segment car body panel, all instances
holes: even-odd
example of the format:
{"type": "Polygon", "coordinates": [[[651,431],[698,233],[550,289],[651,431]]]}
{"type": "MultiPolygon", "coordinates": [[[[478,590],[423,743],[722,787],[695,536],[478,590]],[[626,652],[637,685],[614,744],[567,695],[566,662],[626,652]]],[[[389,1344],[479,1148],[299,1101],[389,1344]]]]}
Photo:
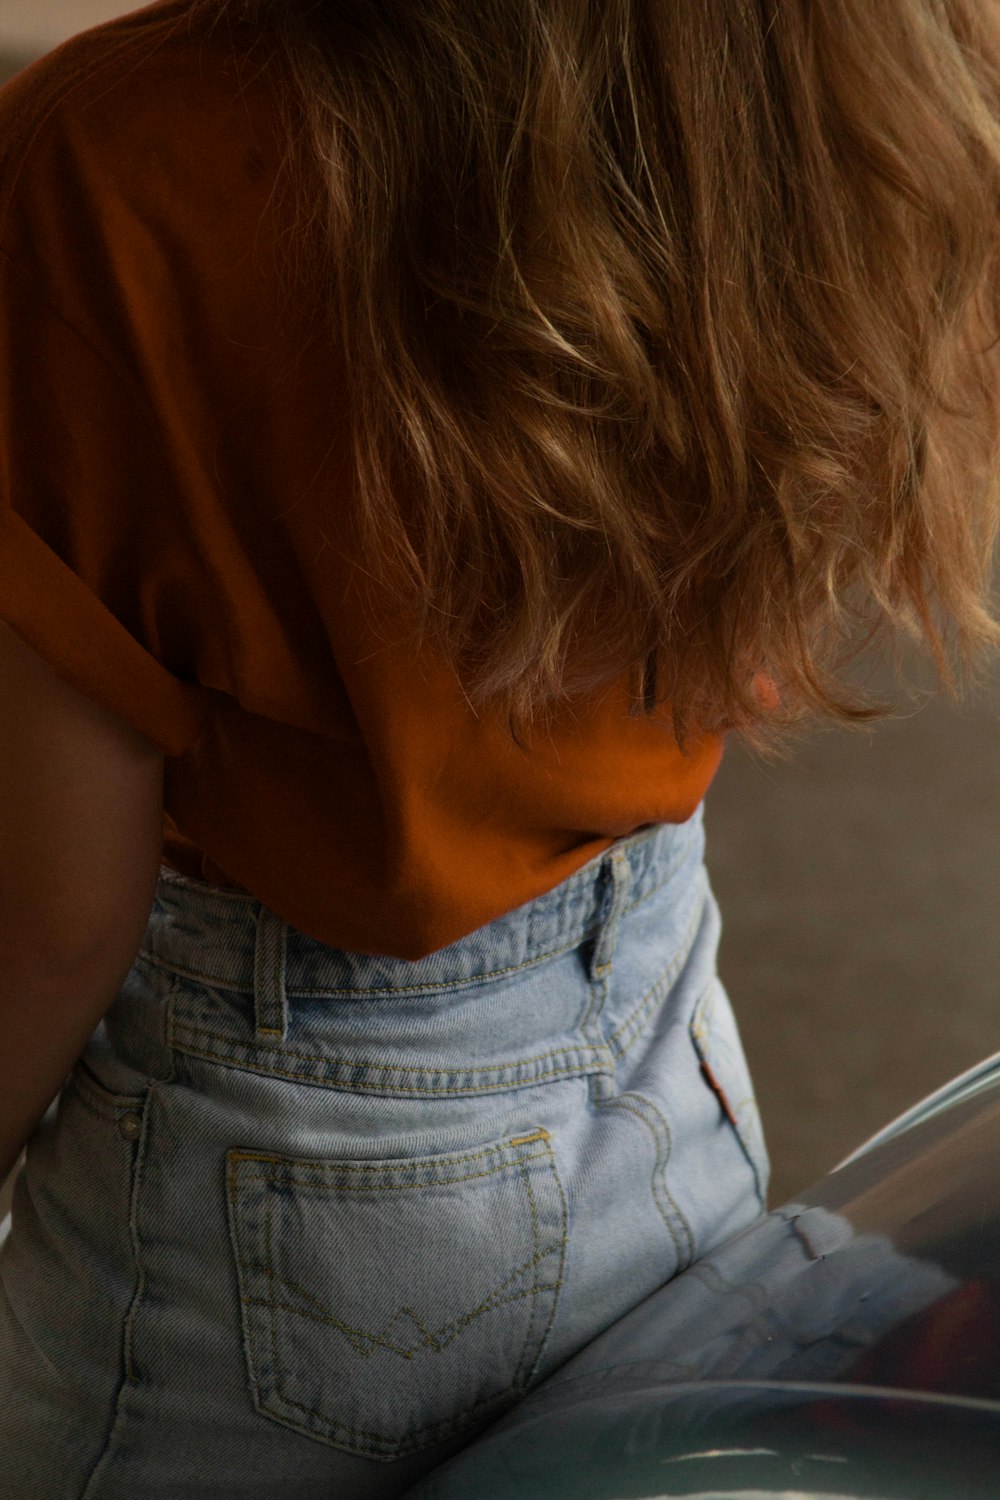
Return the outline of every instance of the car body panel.
{"type": "Polygon", "coordinates": [[[997,1500],[1000,1495],[1000,1058],[991,1058],[914,1107],[797,1200],[772,1211],[664,1286],[589,1344],[466,1449],[410,1491],[414,1500],[449,1500],[461,1496],[615,1499],[683,1495],[693,1500],[819,1500],[997,1500]]]}

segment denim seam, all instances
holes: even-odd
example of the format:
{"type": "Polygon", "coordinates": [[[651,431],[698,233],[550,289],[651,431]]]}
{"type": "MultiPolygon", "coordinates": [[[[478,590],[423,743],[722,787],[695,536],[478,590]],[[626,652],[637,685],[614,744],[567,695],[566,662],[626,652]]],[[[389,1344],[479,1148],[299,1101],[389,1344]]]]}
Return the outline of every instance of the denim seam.
{"type": "MultiPolygon", "coordinates": [[[[361,1082],[340,1081],[329,1083],[320,1078],[304,1078],[300,1071],[271,1066],[255,1067],[244,1058],[239,1058],[239,1066],[245,1070],[264,1074],[270,1077],[285,1077],[328,1087],[344,1092],[391,1092],[395,1095],[438,1095],[509,1091],[559,1076],[580,1076],[614,1071],[611,1057],[591,1056],[590,1061],[560,1065],[528,1076],[477,1084],[436,1086],[415,1084],[389,1083],[384,1076],[393,1073],[444,1074],[454,1076],[455,1071],[444,1068],[401,1064],[372,1063],[341,1058],[331,1059],[318,1055],[283,1049],[280,1055],[323,1065],[328,1068],[344,1068],[356,1073],[359,1069],[384,1075],[381,1081],[361,1082]]],[[[519,1071],[532,1062],[541,1062],[569,1053],[608,1051],[586,1045],[578,1048],[567,1048],[510,1063],[498,1064],[488,1069],[462,1069],[474,1078],[490,1072],[519,1071]]],[[[237,1061],[225,1053],[197,1047],[171,1034],[170,1046],[186,1055],[200,1057],[210,1061],[237,1061]]],[[[244,1045],[208,1029],[187,1024],[184,1029],[237,1047],[244,1045]]]]}
{"type": "MultiPolygon", "coordinates": [[[[418,984],[341,987],[297,987],[290,992],[290,997],[301,996],[309,998],[350,999],[359,996],[369,998],[412,994],[418,996],[428,993],[448,994],[514,975],[572,951],[593,934],[589,929],[579,938],[575,938],[562,946],[531,957],[518,964],[495,970],[485,971],[454,981],[430,981],[418,984]]],[[[140,954],[150,962],[182,977],[235,993],[246,992],[246,985],[239,983],[225,984],[216,975],[182,967],[145,950],[140,954]]]]}
{"type": "MultiPolygon", "coordinates": [[[[283,1397],[289,1405],[296,1406],[311,1416],[317,1416],[336,1433],[342,1433],[351,1444],[347,1451],[384,1459],[400,1457],[447,1438],[458,1430],[470,1416],[482,1409],[489,1410],[509,1402],[510,1392],[515,1389],[512,1384],[478,1400],[447,1419],[415,1429],[400,1439],[384,1439],[377,1433],[355,1427],[343,1421],[330,1422],[309,1408],[283,1397]],[[352,1440],[374,1438],[373,1444],[352,1440]]],[[[315,1437],[315,1429],[281,1415],[295,1429],[315,1437]]],[[[339,1446],[346,1446],[342,1438],[339,1446]]]]}
{"type": "Polygon", "coordinates": [[[67,1087],[74,1090],[80,1102],[87,1110],[104,1123],[114,1123],[123,1111],[141,1112],[147,1093],[146,1089],[134,1094],[122,1095],[113,1094],[109,1091],[101,1091],[88,1075],[79,1072],[79,1060],[67,1080],[67,1087]]]}
{"type": "MultiPolygon", "coordinates": [[[[542,1140],[530,1142],[538,1145],[541,1149],[516,1156],[504,1155],[509,1149],[505,1144],[490,1146],[474,1152],[454,1156],[449,1153],[419,1157],[394,1159],[391,1165],[388,1161],[374,1162],[332,1161],[326,1158],[289,1158],[281,1155],[234,1150],[229,1153],[230,1162],[255,1161],[292,1166],[293,1174],[282,1174],[282,1179],[303,1186],[327,1186],[320,1180],[294,1177],[294,1167],[315,1165],[327,1173],[381,1172],[386,1173],[401,1173],[423,1166],[435,1166],[445,1161],[449,1167],[468,1161],[478,1161],[491,1156],[499,1157],[497,1165],[488,1172],[468,1175],[489,1175],[524,1160],[541,1159],[550,1152],[542,1140]]],[[[268,1180],[274,1177],[274,1173],[259,1173],[252,1177],[245,1174],[245,1180],[268,1180]]],[[[439,1180],[460,1181],[463,1177],[445,1179],[431,1178],[423,1185],[432,1185],[439,1180]]],[[[414,1183],[403,1183],[405,1187],[421,1186],[414,1183]]]]}
{"type": "MultiPolygon", "coordinates": [[[[612,1093],[618,1073],[613,1065],[609,1075],[592,1079],[591,1094],[596,1110],[617,1106],[640,1120],[652,1137],[655,1153],[651,1179],[651,1191],[654,1205],[663,1219],[674,1245],[678,1271],[689,1265],[694,1255],[694,1238],[688,1221],[666,1184],[666,1168],[672,1148],[672,1133],[664,1116],[650,1100],[638,1093],[612,1093]],[[655,1116],[661,1135],[645,1111],[655,1116]],[[682,1235],[688,1247],[686,1256],[681,1244],[682,1235]]],[[[702,876],[703,897],[695,902],[695,908],[684,935],[666,971],[609,1039],[609,1050],[614,1058],[614,1043],[631,1024],[639,1020],[644,1009],[652,1006],[662,990],[665,975],[678,970],[689,955],[704,908],[705,897],[704,880],[702,876]]],[[[587,1034],[587,1026],[598,1027],[608,998],[613,959],[596,968],[590,1001],[581,1029],[587,1034]]],[[[618,1049],[619,1056],[623,1056],[631,1041],[618,1049]]],[[[614,918],[614,895],[608,917],[614,918]]]]}
{"type": "MultiPolygon", "coordinates": [[[[453,1177],[434,1178],[421,1182],[347,1184],[339,1181],[325,1182],[311,1179],[283,1176],[280,1181],[294,1185],[320,1190],[355,1194],[362,1193],[377,1193],[397,1191],[421,1191],[426,1189],[484,1179],[509,1169],[518,1163],[505,1162],[478,1172],[469,1172],[453,1177]]],[[[274,1180],[272,1174],[244,1174],[243,1182],[248,1183],[274,1180]]],[[[530,1159],[544,1159],[543,1153],[539,1153],[530,1159]]]]}
{"type": "MultiPolygon", "coordinates": [[[[568,1226],[565,1197],[556,1167],[554,1153],[549,1146],[547,1150],[550,1171],[560,1196],[562,1220],[562,1232],[556,1244],[559,1256],[557,1278],[551,1285],[552,1294],[548,1320],[538,1339],[534,1336],[534,1324],[537,1313],[537,1301],[533,1299],[521,1360],[509,1390],[524,1390],[540,1360],[551,1329],[564,1281],[566,1252],[568,1239],[568,1226]],[[530,1368],[524,1371],[530,1360],[530,1368]]],[[[535,1247],[535,1265],[552,1253],[552,1247],[542,1252],[538,1248],[540,1236],[537,1207],[526,1163],[532,1158],[521,1156],[519,1166],[530,1204],[532,1223],[532,1236],[535,1247]]]]}
{"type": "Polygon", "coordinates": [[[78,1101],[93,1117],[105,1125],[113,1124],[115,1119],[115,1112],[112,1108],[99,1106],[89,1094],[80,1085],[78,1079],[74,1073],[68,1081],[68,1087],[74,1090],[78,1101]]]}
{"type": "MultiPolygon", "coordinates": [[[[341,987],[317,987],[299,986],[289,992],[289,999],[298,996],[313,999],[353,999],[360,996],[377,1004],[377,997],[421,996],[427,993],[449,994],[514,975],[572,951],[593,934],[589,929],[579,938],[575,938],[562,946],[531,957],[518,964],[495,970],[482,972],[454,981],[430,981],[418,984],[341,987]]],[[[226,984],[217,975],[183,967],[144,950],[139,956],[177,976],[234,993],[247,993],[247,986],[240,982],[226,984]]]]}
{"type": "MultiPolygon", "coordinates": [[[[269,1324],[271,1357],[271,1378],[274,1391],[278,1392],[278,1344],[276,1310],[277,1297],[276,1292],[277,1277],[274,1268],[274,1256],[272,1250],[272,1227],[273,1207],[271,1197],[267,1195],[264,1201],[264,1239],[265,1271],[268,1297],[265,1304],[270,1308],[269,1324]]],[[[233,1175],[234,1184],[238,1186],[235,1173],[233,1175]]],[[[241,1290],[241,1302],[245,1301],[241,1290]]]]}
{"type": "MultiPolygon", "coordinates": [[[[281,1049],[281,1056],[312,1062],[321,1062],[331,1066],[341,1066],[353,1068],[364,1067],[383,1072],[400,1072],[424,1074],[451,1073],[458,1071],[480,1074],[519,1068],[528,1063],[547,1061],[551,1058],[587,1051],[599,1050],[590,1043],[583,1046],[566,1047],[518,1059],[512,1062],[500,1063],[481,1068],[457,1070],[434,1066],[387,1063],[375,1063],[344,1058],[330,1058],[289,1048],[281,1049]]],[[[186,1029],[201,1035],[207,1035],[221,1041],[233,1040],[210,1029],[188,1024],[186,1029]]],[[[600,1050],[607,1050],[601,1045],[600,1050]]]]}
{"type": "Polygon", "coordinates": [[[666,1185],[666,1168],[672,1148],[672,1133],[668,1123],[656,1105],[643,1095],[634,1091],[607,1097],[599,1097],[597,1101],[598,1108],[619,1107],[642,1122],[653,1139],[656,1154],[651,1177],[652,1193],[654,1204],[664,1221],[674,1243],[678,1261],[677,1271],[685,1270],[694,1258],[694,1238],[688,1220],[666,1185]],[[664,1132],[661,1139],[644,1110],[651,1111],[664,1132]],[[679,1239],[675,1220],[687,1244],[686,1258],[679,1239]]]}
{"type": "MultiPolygon", "coordinates": [[[[513,1275],[521,1274],[555,1253],[559,1253],[559,1275],[554,1283],[536,1283],[530,1288],[496,1302],[495,1297],[512,1278],[509,1274],[474,1313],[463,1315],[458,1326],[465,1326],[481,1313],[531,1295],[533,1304],[521,1357],[513,1379],[509,1384],[442,1420],[415,1430],[398,1439],[389,1439],[376,1432],[359,1428],[342,1421],[331,1421],[315,1410],[281,1394],[282,1402],[302,1411],[338,1432],[345,1434],[348,1440],[370,1438],[375,1439],[375,1443],[354,1442],[355,1451],[362,1448],[374,1456],[385,1458],[401,1450],[412,1451],[414,1442],[421,1446],[447,1436],[477,1410],[501,1404],[508,1399],[510,1392],[526,1382],[522,1377],[525,1364],[537,1344],[537,1352],[532,1371],[540,1358],[551,1327],[564,1279],[564,1267],[568,1230],[566,1201],[551,1148],[546,1145],[543,1150],[499,1161],[491,1170],[442,1181],[466,1181],[476,1177],[486,1177],[516,1167],[525,1183],[530,1208],[534,1253],[513,1275]],[[562,1235],[550,1246],[540,1250],[537,1208],[526,1165],[532,1160],[544,1161],[559,1193],[562,1213],[562,1235]],[[537,1340],[533,1333],[535,1299],[542,1290],[552,1292],[552,1305],[546,1326],[537,1340]]],[[[281,1309],[297,1311],[273,1299],[240,1297],[244,1306],[267,1306],[271,1308],[271,1355],[276,1389],[278,1364],[274,1312],[281,1309]]],[[[270,1218],[269,1213],[265,1221],[265,1252],[269,1258],[266,1270],[269,1282],[273,1284],[274,1277],[270,1264],[270,1218]]],[[[229,1191],[234,1210],[238,1188],[237,1174],[230,1169],[229,1191]]],[[[277,1412],[281,1418],[297,1429],[314,1435],[314,1428],[290,1420],[283,1412],[277,1412]]],[[[499,1149],[495,1147],[454,1159],[457,1161],[479,1159],[499,1149]]],[[[423,1184],[406,1184],[410,1189],[437,1185],[439,1178],[423,1184]]],[[[244,1177],[244,1181],[264,1180],[273,1174],[257,1174],[252,1177],[244,1177]]],[[[363,1170],[377,1170],[374,1164],[345,1164],[352,1168],[357,1165],[363,1170]]],[[[248,1269],[253,1266],[240,1255],[237,1242],[237,1255],[240,1265],[248,1269]]],[[[338,1185],[309,1182],[311,1186],[334,1187],[338,1185]]],[[[253,1361],[248,1342],[247,1351],[252,1367],[253,1361]]],[[[411,1313],[418,1328],[424,1326],[411,1313]]],[[[241,1159],[252,1158],[253,1154],[247,1152],[241,1159]]],[[[431,1338],[432,1346],[439,1347],[431,1338]]]]}
{"type": "Polygon", "coordinates": [[[177,1077],[177,1052],[173,1045],[173,1038],[176,1024],[175,1017],[177,999],[181,985],[175,976],[169,990],[164,1008],[164,1028],[163,1045],[169,1059],[169,1073],[163,1081],[167,1084],[175,1082],[177,1077]]]}
{"type": "MultiPolygon", "coordinates": [[[[561,946],[527,958],[523,962],[500,969],[490,970],[450,982],[430,981],[420,984],[390,985],[343,988],[297,988],[289,992],[289,999],[296,995],[311,998],[348,998],[352,996],[391,996],[432,992],[444,995],[510,976],[573,951],[600,931],[603,924],[599,921],[561,946]]],[[[221,983],[217,976],[176,965],[143,947],[138,956],[180,977],[236,993],[245,992],[246,985],[221,983]]],[[[681,861],[679,857],[664,875],[664,879],[623,908],[620,917],[625,917],[661,890],[674,876],[681,861]]]]}
{"type": "Polygon", "coordinates": [[[129,1197],[128,1224],[135,1284],[122,1324],[121,1341],[123,1375],[116,1392],[113,1409],[104,1443],[89,1473],[81,1493],[81,1500],[88,1500],[98,1492],[97,1488],[111,1462],[116,1433],[125,1416],[128,1386],[138,1382],[133,1355],[134,1327],[145,1293],[146,1275],[138,1226],[138,1202],[142,1185],[142,1173],[148,1141],[148,1102],[154,1086],[151,1082],[142,1105],[137,1111],[141,1116],[142,1129],[135,1144],[131,1167],[131,1181],[129,1197]]]}
{"type": "Polygon", "coordinates": [[[134,1360],[134,1335],[135,1325],[145,1293],[146,1277],[138,1218],[140,1196],[143,1183],[143,1174],[150,1133],[150,1112],[156,1086],[155,1082],[150,1084],[141,1114],[141,1131],[137,1141],[129,1216],[129,1228],[137,1277],[135,1292],[126,1317],[124,1333],[124,1346],[126,1377],[130,1383],[138,1382],[134,1360]]]}
{"type": "Polygon", "coordinates": [[[607,1045],[619,1059],[624,1056],[640,1035],[649,1015],[663,997],[663,989],[670,986],[689,957],[705,907],[705,894],[696,902],[695,909],[673,959],[654,984],[633,1010],[607,1039],[607,1045]],[[624,1042],[618,1041],[630,1028],[634,1028],[633,1034],[624,1042]]]}
{"type": "MultiPolygon", "coordinates": [[[[758,1164],[754,1148],[756,1133],[753,1114],[748,1118],[748,1110],[757,1111],[756,1097],[752,1092],[735,1101],[726,1092],[726,1097],[733,1112],[734,1121],[732,1128],[741,1148],[748,1159],[752,1169],[758,1198],[763,1206],[766,1197],[763,1186],[762,1171],[758,1164]]],[[[700,1056],[707,1060],[712,1059],[711,1034],[711,1021],[714,1011],[714,987],[717,980],[714,976],[706,986],[694,1008],[689,1029],[700,1056]]]]}

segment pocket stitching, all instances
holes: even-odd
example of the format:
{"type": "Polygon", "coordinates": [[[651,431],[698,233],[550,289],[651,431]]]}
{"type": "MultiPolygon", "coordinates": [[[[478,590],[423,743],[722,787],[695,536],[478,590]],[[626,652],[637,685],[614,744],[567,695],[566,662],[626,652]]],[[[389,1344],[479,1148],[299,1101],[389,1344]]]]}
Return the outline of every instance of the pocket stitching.
{"type": "MultiPolygon", "coordinates": [[[[374,1439],[380,1450],[376,1456],[385,1457],[385,1448],[395,1449],[398,1456],[403,1451],[413,1451],[412,1446],[414,1440],[424,1439],[429,1434],[434,1434],[436,1438],[443,1438],[462,1424],[465,1418],[482,1407],[487,1407],[503,1402],[511,1391],[518,1386],[526,1359],[530,1354],[534,1320],[533,1315],[529,1320],[520,1362],[510,1384],[477,1401],[446,1418],[413,1430],[404,1437],[395,1440],[387,1438],[383,1434],[370,1429],[363,1429],[342,1420],[333,1424],[320,1413],[297,1402],[278,1390],[281,1400],[289,1406],[294,1406],[328,1425],[332,1425],[352,1437],[374,1439]]],[[[532,1211],[533,1231],[533,1240],[536,1247],[534,1256],[520,1268],[519,1275],[530,1265],[532,1259],[537,1264],[557,1248],[563,1248],[565,1244],[565,1228],[561,1243],[542,1252],[538,1251],[538,1238],[536,1213],[533,1195],[527,1177],[526,1164],[524,1160],[517,1164],[525,1181],[532,1211]]],[[[426,1186],[469,1181],[491,1176],[510,1167],[512,1163],[504,1161],[487,1171],[467,1174],[457,1178],[437,1178],[426,1186]]],[[[491,1299],[487,1298],[474,1315],[463,1315],[462,1324],[464,1327],[488,1307],[491,1299]]],[[[553,1315],[563,1279],[561,1275],[555,1284],[554,1290],[556,1294],[553,1298],[553,1315]]],[[[275,1342],[276,1331],[274,1320],[272,1316],[272,1355],[276,1363],[275,1342]]],[[[528,1159],[543,1159],[546,1154],[551,1159],[552,1151],[532,1153],[528,1159]]],[[[519,1295],[534,1295],[537,1291],[545,1289],[536,1285],[519,1295]]],[[[363,1191],[383,1191],[388,1189],[382,1187],[374,1187],[363,1191]]],[[[543,1344],[549,1330],[547,1326],[542,1338],[543,1344]]],[[[272,1312],[280,1305],[271,1303],[272,1312]]],[[[359,1191],[357,1187],[352,1186],[351,1191],[359,1191]]],[[[418,1325],[422,1327],[418,1319],[414,1318],[418,1325]]],[[[512,1297],[504,1301],[517,1300],[512,1297]]],[[[549,1165],[554,1167],[554,1162],[550,1161],[549,1165]]],[[[452,1338],[445,1342],[453,1342],[452,1338]]],[[[542,1351],[540,1347],[539,1359],[542,1351]]],[[[504,1279],[509,1281],[510,1277],[504,1279]]]]}
{"type": "Polygon", "coordinates": [[[173,1051],[268,1077],[311,1083],[338,1092],[376,1093],[401,1098],[509,1092],[557,1078],[584,1076],[609,1070],[602,1048],[580,1044],[481,1068],[454,1070],[441,1066],[421,1066],[398,1063],[373,1063],[366,1059],[330,1058],[289,1048],[248,1048],[244,1040],[187,1022],[171,1023],[170,1044],[173,1051]],[[296,1068],[282,1068],[273,1063],[257,1067],[249,1060],[250,1052],[258,1059],[266,1053],[325,1065],[328,1076],[315,1076],[296,1068]],[[493,1076],[487,1082],[437,1085],[420,1082],[410,1084],[393,1081],[385,1075],[397,1074],[456,1077],[458,1072],[473,1077],[493,1076]],[[201,1035],[223,1044],[222,1048],[201,1047],[183,1038],[189,1035],[201,1035]],[[572,1060],[541,1070],[531,1070],[529,1065],[565,1056],[572,1060]],[[383,1075],[356,1081],[357,1073],[383,1075]],[[350,1077],[340,1076],[342,1069],[350,1077]]]}
{"type": "Polygon", "coordinates": [[[66,1084],[74,1086],[81,1103],[104,1121],[115,1121],[121,1112],[128,1110],[139,1111],[143,1108],[148,1092],[148,1086],[139,1092],[132,1094],[118,1094],[107,1088],[80,1057],[67,1077],[66,1084]]]}
{"type": "Polygon", "coordinates": [[[666,1170],[672,1152],[673,1136],[668,1122],[662,1112],[650,1099],[635,1090],[602,1098],[598,1102],[600,1108],[620,1108],[637,1119],[645,1126],[653,1141],[655,1155],[651,1178],[651,1193],[655,1207],[664,1221],[674,1246],[676,1258],[676,1273],[686,1269],[694,1258],[695,1244],[692,1230],[680,1206],[668,1186],[666,1170]],[[686,1240],[687,1250],[683,1250],[680,1235],[686,1240]]]}
{"type": "MultiPolygon", "coordinates": [[[[507,1403],[510,1393],[526,1387],[541,1360],[557,1310],[564,1281],[565,1256],[568,1237],[568,1207],[552,1149],[533,1136],[529,1144],[544,1147],[510,1158],[510,1138],[479,1151],[453,1156],[394,1159],[388,1169],[425,1165],[455,1165],[501,1151],[505,1153],[493,1168],[456,1177],[433,1177],[425,1183],[366,1185],[335,1180],[325,1183],[309,1178],[290,1179],[304,1185],[357,1192],[415,1189],[485,1178],[516,1167],[525,1185],[531,1213],[533,1254],[499,1283],[472,1313],[466,1313],[446,1324],[450,1336],[438,1345],[431,1334],[408,1308],[413,1321],[427,1336],[424,1342],[441,1348],[454,1341],[460,1330],[485,1312],[531,1295],[532,1301],[522,1351],[511,1381],[458,1411],[394,1438],[373,1430],[360,1428],[342,1419],[334,1420],[284,1394],[279,1385],[276,1312],[282,1308],[299,1314],[302,1310],[270,1299],[245,1296],[245,1275],[252,1268],[241,1252],[237,1215],[238,1176],[245,1182],[274,1180],[271,1173],[238,1174],[233,1165],[239,1161],[303,1162],[301,1158],[235,1150],[229,1152],[231,1219],[240,1277],[240,1302],[245,1310],[253,1306],[271,1308],[270,1322],[273,1394],[287,1407],[296,1407],[326,1428],[323,1434],[268,1403],[254,1365],[250,1320],[244,1317],[246,1351],[254,1403],[259,1411],[311,1436],[319,1436],[339,1448],[384,1460],[402,1456],[442,1439],[461,1428],[475,1412],[507,1403]],[[559,1195],[561,1226],[560,1237],[542,1249],[535,1198],[528,1169],[533,1160],[543,1164],[559,1195]],[[535,1279],[530,1287],[498,1302],[495,1295],[515,1277],[554,1254],[558,1255],[558,1274],[553,1282],[540,1283],[535,1279]],[[536,1334],[539,1304],[538,1293],[551,1293],[548,1319],[540,1334],[536,1334]],[[344,1435],[331,1440],[330,1431],[344,1435]]],[[[387,1163],[326,1162],[321,1159],[303,1163],[342,1172],[386,1171],[387,1163]]],[[[351,1342],[348,1328],[335,1319],[322,1319],[339,1328],[351,1342]]],[[[269,1215],[264,1227],[266,1246],[270,1239],[269,1215]]],[[[268,1281],[272,1281],[268,1248],[268,1281]]]]}

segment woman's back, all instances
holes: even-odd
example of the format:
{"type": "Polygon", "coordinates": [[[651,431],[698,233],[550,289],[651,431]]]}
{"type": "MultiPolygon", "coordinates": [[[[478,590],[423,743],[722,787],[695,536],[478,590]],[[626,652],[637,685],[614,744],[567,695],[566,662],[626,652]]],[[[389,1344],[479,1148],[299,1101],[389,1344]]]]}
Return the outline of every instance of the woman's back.
{"type": "Polygon", "coordinates": [[[555,885],[616,839],[650,822],[683,822],[699,803],[722,754],[718,737],[706,735],[681,756],[662,712],[654,724],[627,719],[623,687],[573,703],[524,753],[494,716],[473,712],[458,682],[430,648],[417,649],[411,617],[364,605],[350,534],[349,387],[332,338],[302,285],[283,276],[298,180],[284,174],[278,77],[261,45],[241,56],[206,12],[169,0],[76,38],[20,75],[0,98],[3,445],[7,457],[1,592],[6,620],[71,682],[131,723],[166,753],[164,860],[183,873],[254,893],[304,933],[348,949],[417,959],[555,885]]]}
{"type": "MultiPolygon", "coordinates": [[[[17,1498],[395,1496],[619,1317],[765,1211],[769,1164],[738,1031],[716,964],[721,921],[703,863],[702,800],[730,730],[767,745],[811,712],[863,723],[874,711],[840,694],[828,669],[859,616],[922,626],[944,669],[934,597],[968,653],[1000,639],[984,598],[1000,493],[994,339],[1000,139],[995,41],[973,0],[893,6],[545,0],[378,0],[378,4],[161,0],[57,48],[0,92],[0,615],[53,671],[144,738],[143,827],[106,828],[87,791],[118,807],[114,767],[57,760],[74,796],[56,798],[23,747],[48,745],[70,694],[36,724],[27,680],[0,665],[4,872],[1,1025],[44,1080],[74,1069],[31,1132],[0,1257],[0,1445],[17,1498]],[[160,756],[164,858],[138,952],[122,983],[110,917],[57,964],[21,931],[65,867],[84,913],[83,880],[160,851],[160,756]]],[[[15,1047],[0,1062],[0,1154],[19,1150],[28,1113],[15,1047]]]]}

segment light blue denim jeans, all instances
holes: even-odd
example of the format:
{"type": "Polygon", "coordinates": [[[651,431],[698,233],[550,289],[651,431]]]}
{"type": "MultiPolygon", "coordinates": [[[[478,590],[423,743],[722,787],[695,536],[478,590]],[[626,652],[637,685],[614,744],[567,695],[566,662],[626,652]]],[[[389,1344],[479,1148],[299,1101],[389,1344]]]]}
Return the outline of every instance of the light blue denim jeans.
{"type": "Polygon", "coordinates": [[[616,844],[553,890],[418,962],[345,952],[305,937],[252,898],[162,869],[142,949],[121,991],[29,1143],[0,1257],[0,1488],[10,1500],[343,1500],[399,1495],[628,1310],[763,1211],[769,1164],[732,1010],[715,970],[720,916],[704,870],[702,809],[685,825],[657,825],[616,844]]]}

